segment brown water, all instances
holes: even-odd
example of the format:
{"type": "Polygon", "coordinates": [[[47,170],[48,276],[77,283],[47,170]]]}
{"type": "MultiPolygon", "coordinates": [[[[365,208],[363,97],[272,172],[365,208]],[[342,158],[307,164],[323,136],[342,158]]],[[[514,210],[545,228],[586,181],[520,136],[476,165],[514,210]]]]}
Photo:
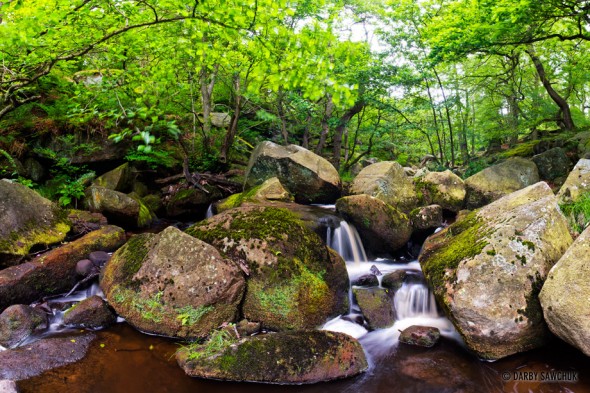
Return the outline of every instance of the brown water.
{"type": "Polygon", "coordinates": [[[545,348],[518,355],[493,363],[481,362],[454,342],[444,338],[432,350],[401,345],[392,348],[390,352],[377,358],[371,358],[371,369],[363,375],[352,379],[306,386],[285,386],[222,382],[197,379],[186,376],[176,363],[174,354],[179,344],[168,339],[141,334],[123,322],[110,329],[99,332],[86,357],[80,362],[49,371],[37,377],[17,383],[22,393],[45,393],[64,392],[87,393],[144,393],[148,392],[177,393],[214,392],[233,393],[299,392],[312,393],[339,392],[387,393],[493,392],[590,393],[590,359],[574,349],[557,340],[545,348]],[[567,382],[555,383],[541,382],[541,372],[547,372],[552,370],[567,371],[577,371],[579,380],[575,383],[567,382]],[[502,374],[508,372],[510,377],[508,383],[503,380],[502,374]],[[523,381],[525,376],[532,376],[535,381],[523,381]],[[537,372],[537,377],[524,372],[537,372]]]}

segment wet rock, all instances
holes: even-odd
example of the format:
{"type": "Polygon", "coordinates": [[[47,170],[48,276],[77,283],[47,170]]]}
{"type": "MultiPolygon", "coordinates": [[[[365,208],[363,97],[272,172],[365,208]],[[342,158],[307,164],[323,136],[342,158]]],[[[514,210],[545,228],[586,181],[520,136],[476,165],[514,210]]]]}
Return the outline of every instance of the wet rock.
{"type": "Polygon", "coordinates": [[[569,172],[571,165],[570,159],[568,158],[564,149],[559,147],[555,147],[542,153],[535,155],[531,159],[537,166],[540,178],[544,180],[555,181],[558,179],[565,179],[569,172]]]}
{"type": "Polygon", "coordinates": [[[380,199],[367,195],[363,194],[344,197],[339,199],[336,203],[336,210],[340,213],[350,222],[354,224],[364,244],[376,253],[388,253],[396,251],[405,246],[411,237],[412,229],[410,220],[408,216],[398,209],[389,205],[380,199]]]}
{"type": "Polygon", "coordinates": [[[567,142],[572,142],[577,144],[577,152],[579,157],[586,159],[590,159],[590,130],[585,132],[579,132],[567,142]]]}
{"type": "Polygon", "coordinates": [[[18,393],[19,391],[15,381],[7,380],[0,380],[0,393],[18,393]]]}
{"type": "Polygon", "coordinates": [[[237,207],[247,204],[259,204],[268,201],[276,201],[289,202],[293,201],[292,195],[284,188],[277,177],[274,177],[263,182],[262,184],[242,193],[235,194],[217,203],[216,208],[217,213],[237,207]]]}
{"type": "Polygon", "coordinates": [[[439,305],[443,308],[469,347],[479,356],[486,359],[497,359],[543,345],[548,334],[537,296],[550,269],[572,243],[566,221],[558,207],[557,200],[546,183],[541,182],[509,195],[469,214],[464,218],[427,239],[419,259],[427,281],[433,289],[439,305]]]}
{"type": "Polygon", "coordinates": [[[278,331],[289,330],[312,329],[322,324],[327,320],[347,311],[349,282],[345,263],[339,255],[327,248],[319,236],[308,228],[294,213],[282,208],[251,206],[246,206],[220,213],[188,229],[188,233],[213,245],[230,258],[248,274],[246,293],[242,308],[243,316],[249,320],[261,322],[264,328],[278,331]]]}
{"type": "Polygon", "coordinates": [[[401,288],[406,277],[406,271],[402,270],[395,270],[395,271],[385,274],[382,279],[381,286],[388,289],[395,291],[401,288]]]}
{"type": "Polygon", "coordinates": [[[125,240],[125,234],[122,228],[114,226],[106,226],[98,230],[91,232],[82,237],[44,254],[30,261],[0,271],[0,310],[4,310],[8,306],[14,304],[28,304],[44,296],[62,293],[70,290],[75,285],[79,278],[76,272],[76,265],[78,261],[86,257],[90,252],[100,250],[113,251],[123,244],[125,240]]]}
{"type": "Polygon", "coordinates": [[[439,205],[444,209],[454,212],[458,212],[463,206],[466,195],[466,189],[465,184],[461,178],[449,170],[442,172],[429,172],[419,177],[414,178],[417,194],[422,203],[426,205],[439,205]]]}
{"type": "Polygon", "coordinates": [[[224,197],[216,187],[205,186],[206,192],[200,189],[193,188],[180,190],[165,201],[165,209],[167,217],[192,216],[203,216],[210,204],[224,197]]]}
{"type": "Polygon", "coordinates": [[[99,187],[121,192],[126,192],[130,191],[131,180],[132,178],[131,168],[128,162],[110,171],[105,173],[97,178],[93,181],[93,185],[99,187]]]}
{"type": "Polygon", "coordinates": [[[414,209],[409,215],[412,226],[415,231],[423,231],[429,229],[433,229],[442,226],[443,222],[443,210],[441,206],[437,205],[430,205],[414,209]]]}
{"type": "Polygon", "coordinates": [[[95,230],[100,229],[100,227],[104,226],[108,224],[107,220],[105,216],[99,213],[93,213],[86,211],[74,209],[70,209],[68,213],[68,219],[72,224],[72,231],[74,235],[82,235],[95,230]]]}
{"type": "Polygon", "coordinates": [[[63,319],[64,324],[78,327],[99,328],[107,327],[116,322],[116,316],[110,309],[105,301],[100,297],[95,295],[83,300],[65,312],[63,319]]]}
{"type": "Polygon", "coordinates": [[[370,287],[377,286],[379,285],[379,281],[377,276],[373,274],[368,274],[360,276],[351,284],[357,286],[370,287]]]}
{"type": "Polygon", "coordinates": [[[151,211],[142,202],[140,198],[128,195],[106,188],[95,186],[91,186],[85,192],[86,197],[85,201],[89,210],[93,212],[98,212],[105,215],[110,221],[127,227],[140,228],[149,226],[154,218],[151,211]]]}
{"type": "Polygon", "coordinates": [[[91,260],[87,259],[79,260],[76,264],[76,273],[80,276],[84,277],[88,276],[93,273],[98,271],[97,267],[93,264],[91,260]]]}
{"type": "Polygon", "coordinates": [[[45,248],[49,245],[61,242],[66,236],[70,229],[70,224],[65,213],[52,202],[42,197],[34,191],[22,185],[5,180],[0,180],[0,268],[18,263],[23,256],[27,255],[33,246],[40,245],[45,248]]]}
{"type": "Polygon", "coordinates": [[[418,206],[418,197],[416,193],[414,185],[410,179],[404,172],[403,168],[397,162],[391,161],[385,161],[370,165],[362,170],[353,181],[350,191],[353,195],[366,194],[375,197],[395,208],[407,213],[418,206]]]}
{"type": "Polygon", "coordinates": [[[205,337],[212,330],[225,323],[234,321],[238,314],[238,308],[243,296],[245,285],[243,274],[237,265],[221,256],[215,248],[206,243],[186,234],[174,227],[169,227],[157,235],[147,233],[134,236],[120,249],[115,252],[104,268],[100,283],[109,303],[126,321],[140,330],[151,333],[174,337],[191,338],[205,337]]]}
{"type": "Polygon", "coordinates": [[[13,347],[17,345],[36,331],[47,327],[47,315],[41,311],[21,304],[11,306],[4,310],[0,316],[0,345],[7,347],[13,347]]]}
{"type": "Polygon", "coordinates": [[[84,357],[90,344],[95,337],[93,333],[85,333],[87,334],[64,337],[60,337],[43,339],[19,348],[0,352],[0,379],[7,379],[16,381],[30,378],[39,375],[45,371],[78,361],[84,357]]]}
{"type": "Polygon", "coordinates": [[[304,332],[268,334],[248,338],[237,341],[227,340],[219,352],[208,352],[207,343],[199,347],[185,347],[177,352],[177,361],[188,375],[197,377],[235,381],[243,381],[286,384],[306,384],[352,377],[365,371],[368,367],[364,351],[357,340],[345,334],[323,331],[309,331],[304,332]]]}
{"type": "Polygon", "coordinates": [[[383,288],[353,288],[353,295],[361,310],[361,311],[371,330],[385,328],[392,326],[394,322],[394,309],[392,293],[388,290],[383,288]]]}
{"type": "Polygon", "coordinates": [[[99,266],[103,266],[111,257],[108,252],[102,251],[94,251],[89,254],[88,258],[94,265],[99,266]]]}
{"type": "Polygon", "coordinates": [[[435,345],[440,338],[440,333],[439,329],[434,327],[413,325],[403,330],[400,335],[399,341],[406,344],[425,347],[431,347],[435,345]]]}
{"type": "Polygon", "coordinates": [[[588,300],[590,296],[590,226],[575,241],[558,262],[550,271],[541,291],[539,298],[543,309],[543,313],[550,330],[556,335],[590,357],[590,304],[588,300]]]}
{"type": "Polygon", "coordinates": [[[565,182],[557,194],[560,203],[569,203],[578,201],[583,194],[590,192],[590,159],[580,159],[568,176],[565,182]]]}
{"type": "Polygon", "coordinates": [[[259,322],[251,322],[245,319],[242,319],[236,326],[236,328],[240,336],[250,336],[259,333],[261,329],[261,323],[259,322]]]}
{"type": "Polygon", "coordinates": [[[251,155],[245,177],[245,189],[248,190],[261,184],[266,180],[275,177],[279,179],[281,184],[295,197],[295,201],[299,203],[332,203],[341,195],[341,182],[337,170],[325,159],[302,147],[294,145],[282,146],[266,141],[258,145],[251,155]]]}
{"type": "Polygon", "coordinates": [[[534,162],[523,158],[515,157],[507,160],[501,163],[487,168],[479,172],[465,180],[466,192],[466,208],[471,209],[477,208],[483,206],[515,191],[519,190],[536,183],[540,180],[537,167],[534,162]]]}

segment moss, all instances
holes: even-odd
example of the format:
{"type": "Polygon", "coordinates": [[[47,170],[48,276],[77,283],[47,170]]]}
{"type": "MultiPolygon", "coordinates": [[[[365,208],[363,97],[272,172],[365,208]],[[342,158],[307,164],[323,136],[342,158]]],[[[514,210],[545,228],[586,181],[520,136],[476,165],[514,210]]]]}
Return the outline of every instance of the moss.
{"type": "Polygon", "coordinates": [[[517,145],[513,148],[503,152],[499,154],[499,158],[504,159],[512,157],[529,157],[534,155],[534,147],[542,141],[540,140],[535,140],[526,142],[517,145]]]}
{"type": "Polygon", "coordinates": [[[494,256],[496,255],[496,251],[494,249],[490,249],[492,250],[488,250],[487,253],[486,251],[487,255],[494,256]]]}
{"type": "Polygon", "coordinates": [[[470,213],[462,219],[436,235],[433,239],[436,243],[423,251],[420,260],[424,273],[437,291],[442,291],[448,281],[445,276],[449,271],[454,275],[456,269],[461,261],[465,259],[471,258],[481,253],[488,243],[485,239],[490,234],[484,225],[483,220],[478,217],[476,211],[470,213]]]}
{"type": "Polygon", "coordinates": [[[232,195],[224,200],[220,201],[217,207],[218,213],[223,211],[232,209],[241,206],[245,202],[251,202],[255,200],[254,196],[255,197],[259,190],[260,190],[261,186],[257,186],[245,192],[232,195]]]}
{"type": "Polygon", "coordinates": [[[203,316],[213,310],[213,306],[201,306],[197,308],[193,307],[189,305],[175,310],[178,314],[176,319],[180,321],[183,326],[187,325],[190,326],[195,324],[199,322],[203,316]]]}
{"type": "Polygon", "coordinates": [[[48,246],[63,241],[67,234],[71,228],[69,221],[63,220],[55,223],[50,227],[40,227],[36,221],[32,221],[26,224],[23,229],[16,231],[12,231],[4,240],[0,240],[0,253],[23,256],[26,255],[33,246],[38,245],[48,246]]]}
{"type": "Polygon", "coordinates": [[[521,243],[529,248],[529,250],[533,251],[534,253],[535,249],[535,244],[533,242],[526,240],[522,241],[521,242],[521,243]]]}

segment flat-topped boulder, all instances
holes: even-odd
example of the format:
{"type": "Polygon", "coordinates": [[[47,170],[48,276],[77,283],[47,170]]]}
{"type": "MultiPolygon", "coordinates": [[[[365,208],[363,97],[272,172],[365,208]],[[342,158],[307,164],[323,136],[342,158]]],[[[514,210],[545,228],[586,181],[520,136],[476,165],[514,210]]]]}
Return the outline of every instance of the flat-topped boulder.
{"type": "Polygon", "coordinates": [[[298,203],[332,203],[341,195],[341,182],[338,172],[330,162],[316,154],[302,147],[294,145],[282,146],[266,141],[259,144],[252,153],[246,172],[244,187],[246,191],[261,184],[268,179],[277,177],[282,185],[292,194],[298,203]]]}
{"type": "Polygon", "coordinates": [[[454,212],[458,212],[462,209],[466,195],[466,190],[464,181],[458,176],[449,170],[442,172],[429,172],[421,176],[414,177],[414,182],[416,186],[416,190],[420,199],[423,204],[428,205],[436,204],[447,210],[454,212]]]}

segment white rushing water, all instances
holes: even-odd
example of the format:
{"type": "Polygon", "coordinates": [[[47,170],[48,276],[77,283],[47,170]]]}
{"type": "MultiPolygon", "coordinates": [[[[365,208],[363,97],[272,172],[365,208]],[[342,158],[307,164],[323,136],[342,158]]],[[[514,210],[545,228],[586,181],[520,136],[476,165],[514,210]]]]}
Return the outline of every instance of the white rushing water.
{"type": "Polygon", "coordinates": [[[213,216],[214,216],[213,205],[213,203],[211,203],[208,208],[206,212],[205,218],[207,219],[213,216]]]}
{"type": "Polygon", "coordinates": [[[429,326],[438,328],[442,336],[461,342],[461,338],[450,321],[441,314],[437,307],[434,295],[423,281],[420,265],[416,260],[405,263],[396,263],[390,260],[380,258],[369,261],[359,236],[355,228],[342,220],[339,228],[328,228],[327,244],[345,259],[351,282],[363,275],[369,274],[377,269],[382,275],[378,275],[379,283],[384,275],[395,270],[404,270],[415,278],[406,282],[395,292],[393,306],[395,310],[396,320],[390,328],[369,331],[363,326],[356,322],[359,317],[352,310],[359,309],[352,306],[352,294],[350,298],[351,303],[351,314],[347,316],[340,316],[328,322],[323,326],[324,330],[346,333],[358,339],[367,353],[371,355],[387,354],[394,347],[398,345],[400,332],[413,325],[429,326]]]}

